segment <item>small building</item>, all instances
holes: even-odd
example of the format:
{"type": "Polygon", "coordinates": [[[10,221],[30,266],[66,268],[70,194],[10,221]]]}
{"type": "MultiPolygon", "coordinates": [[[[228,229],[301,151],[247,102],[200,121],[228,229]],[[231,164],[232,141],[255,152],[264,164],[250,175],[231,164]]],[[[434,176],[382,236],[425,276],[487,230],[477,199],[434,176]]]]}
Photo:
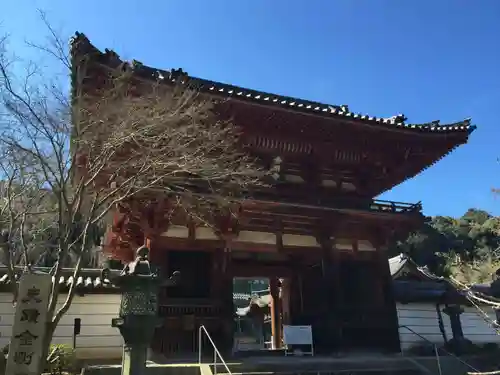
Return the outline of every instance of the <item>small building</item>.
{"type": "MultiPolygon", "coordinates": [[[[436,344],[441,345],[450,340],[454,337],[450,317],[446,312],[448,307],[460,306],[458,317],[462,333],[464,338],[477,345],[490,344],[500,344],[500,336],[492,323],[497,320],[495,313],[491,306],[475,306],[468,300],[464,294],[458,291],[445,280],[434,276],[424,268],[419,267],[402,254],[389,260],[393,282],[394,293],[398,315],[400,343],[403,350],[430,342],[436,344]]],[[[489,292],[489,288],[484,286],[473,286],[471,289],[489,292]]]]}

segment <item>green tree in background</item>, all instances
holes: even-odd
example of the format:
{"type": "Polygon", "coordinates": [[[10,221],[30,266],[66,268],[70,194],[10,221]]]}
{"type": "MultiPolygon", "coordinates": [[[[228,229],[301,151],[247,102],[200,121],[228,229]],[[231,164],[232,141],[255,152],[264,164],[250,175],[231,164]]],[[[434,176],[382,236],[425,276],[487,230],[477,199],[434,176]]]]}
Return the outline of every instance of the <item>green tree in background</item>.
{"type": "Polygon", "coordinates": [[[444,216],[435,216],[418,231],[412,234],[405,240],[394,245],[391,249],[391,254],[406,253],[420,266],[427,266],[431,272],[441,275],[452,275],[465,283],[486,283],[491,281],[491,276],[500,266],[500,218],[493,216],[487,212],[479,209],[472,208],[459,218],[455,218],[444,216]]]}

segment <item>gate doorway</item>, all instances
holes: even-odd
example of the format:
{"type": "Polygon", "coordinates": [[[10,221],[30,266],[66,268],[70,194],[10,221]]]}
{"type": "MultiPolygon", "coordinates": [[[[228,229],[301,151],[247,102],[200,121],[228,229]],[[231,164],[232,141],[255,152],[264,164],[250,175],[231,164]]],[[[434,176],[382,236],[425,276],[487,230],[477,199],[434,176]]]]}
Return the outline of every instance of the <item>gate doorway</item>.
{"type": "Polygon", "coordinates": [[[234,324],[233,347],[233,352],[258,351],[267,349],[271,340],[271,328],[270,307],[271,299],[268,278],[235,277],[233,281],[234,324]]]}

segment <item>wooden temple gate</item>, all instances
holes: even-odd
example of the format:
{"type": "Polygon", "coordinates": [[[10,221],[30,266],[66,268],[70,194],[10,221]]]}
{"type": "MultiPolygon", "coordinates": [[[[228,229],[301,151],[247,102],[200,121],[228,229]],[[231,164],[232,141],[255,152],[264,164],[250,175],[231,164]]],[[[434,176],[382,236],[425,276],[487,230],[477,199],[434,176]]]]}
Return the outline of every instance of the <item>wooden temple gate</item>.
{"type": "Polygon", "coordinates": [[[205,227],[194,227],[182,217],[165,210],[166,203],[135,200],[114,213],[114,223],[108,235],[107,245],[113,252],[120,246],[128,246],[129,250],[145,242],[151,249],[151,260],[167,277],[177,270],[181,273],[181,283],[162,291],[160,297],[160,316],[164,318],[164,324],[157,332],[152,349],[167,356],[193,356],[198,350],[197,332],[200,325],[205,326],[221,350],[232,351],[234,334],[233,277],[267,277],[271,280],[272,312],[274,347],[281,347],[281,321],[284,317],[289,325],[312,325],[316,351],[325,353],[362,348],[377,350],[398,351],[399,347],[396,310],[390,289],[390,274],[384,247],[395,231],[386,224],[394,222],[394,212],[380,215],[387,208],[394,210],[408,210],[407,220],[395,222],[410,225],[419,215],[419,207],[372,202],[370,211],[363,212],[364,217],[349,212],[324,214],[315,209],[297,211],[289,207],[284,211],[272,206],[256,211],[251,208],[241,210],[241,217],[232,217],[229,224],[223,219],[218,225],[226,231],[205,227]],[[278,298],[278,277],[286,280],[280,291],[288,298],[278,298]],[[164,221],[164,215],[170,215],[172,222],[164,221]],[[134,232],[135,228],[141,228],[141,234],[134,232]],[[282,308],[282,302],[287,304],[286,309],[282,308]],[[126,237],[126,244],[119,241],[126,237]],[[227,233],[226,238],[219,233],[227,233]],[[280,226],[270,224],[279,222],[280,226]]]}
{"type": "MultiPolygon", "coordinates": [[[[204,97],[214,101],[214,111],[221,120],[231,120],[242,129],[244,148],[272,171],[273,180],[265,188],[251,187],[251,200],[239,201],[238,217],[222,216],[215,224],[215,231],[174,212],[168,197],[150,191],[121,204],[111,215],[104,248],[113,256],[123,259],[130,258],[134,247],[145,244],[151,248],[151,260],[168,276],[174,271],[181,271],[181,283],[162,292],[160,313],[165,325],[159,329],[152,348],[167,355],[195,354],[197,350],[196,332],[199,325],[205,325],[221,350],[229,351],[232,347],[234,308],[232,298],[233,276],[265,276],[271,278],[271,294],[277,295],[276,278],[281,277],[287,280],[281,290],[288,296],[282,314],[290,324],[312,324],[316,350],[325,352],[362,346],[399,350],[396,313],[385,249],[390,242],[404,237],[424,223],[421,204],[375,201],[375,197],[419,173],[468,140],[473,127],[468,119],[451,125],[440,125],[438,121],[422,124],[407,124],[405,115],[382,118],[353,113],[345,105],[337,106],[281,96],[188,76],[183,70],[164,71],[135,63],[131,73],[137,81],[150,79],[170,87],[196,87],[204,97]]],[[[72,61],[76,68],[84,60],[89,74],[83,82],[82,92],[96,95],[101,80],[110,70],[129,66],[112,50],[98,51],[83,34],[77,34],[72,43],[72,61]]],[[[280,321],[279,300],[274,298],[273,321],[280,321]]],[[[278,346],[280,333],[275,323],[274,336],[278,346]]]]}
{"type": "MultiPolygon", "coordinates": [[[[325,256],[326,251],[320,248],[294,248],[281,254],[241,251],[236,243],[230,252],[208,247],[204,250],[179,249],[179,239],[175,239],[177,250],[168,251],[171,264],[167,266],[164,256],[162,266],[167,274],[180,270],[184,282],[163,292],[160,299],[160,316],[164,317],[164,325],[158,330],[153,349],[167,356],[189,356],[198,352],[198,327],[203,324],[208,330],[220,349],[229,352],[233,349],[234,313],[232,294],[233,277],[265,277],[270,279],[272,301],[271,310],[274,344],[278,349],[281,345],[281,324],[312,325],[317,353],[330,353],[341,350],[365,349],[399,351],[399,341],[395,304],[390,293],[390,276],[387,262],[381,262],[379,251],[360,251],[356,254],[331,248],[332,256],[325,256]],[[184,264],[178,259],[184,257],[184,264]],[[281,298],[277,297],[281,288],[281,298]]],[[[156,239],[156,243],[171,242],[166,238],[156,239]]]]}

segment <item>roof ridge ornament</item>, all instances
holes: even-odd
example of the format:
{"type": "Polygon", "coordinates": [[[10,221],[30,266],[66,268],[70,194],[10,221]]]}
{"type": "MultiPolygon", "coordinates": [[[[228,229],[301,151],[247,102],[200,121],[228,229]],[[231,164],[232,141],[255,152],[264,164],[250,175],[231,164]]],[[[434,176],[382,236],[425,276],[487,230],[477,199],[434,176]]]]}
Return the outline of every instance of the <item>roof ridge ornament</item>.
{"type": "Polygon", "coordinates": [[[406,120],[407,122],[407,117],[403,114],[401,113],[399,114],[395,116],[394,115],[396,122],[397,123],[405,123],[406,120]]]}
{"type": "Polygon", "coordinates": [[[169,75],[170,80],[176,80],[179,78],[183,78],[188,77],[188,73],[183,71],[183,69],[181,68],[176,69],[172,68],[169,75]]]}
{"type": "Polygon", "coordinates": [[[386,120],[390,121],[393,124],[398,124],[403,125],[407,119],[407,117],[403,114],[397,114],[385,119],[386,120]]]}
{"type": "MultiPolygon", "coordinates": [[[[117,65],[123,64],[124,62],[122,62],[118,54],[114,50],[105,48],[105,54],[104,54],[107,61],[110,63],[117,65]]],[[[126,62],[125,63],[125,64],[129,65],[126,62]]]]}
{"type": "Polygon", "coordinates": [[[76,45],[80,43],[84,43],[88,45],[91,45],[90,41],[86,36],[85,34],[80,32],[76,31],[74,35],[69,40],[70,47],[76,46],[76,45]]]}

